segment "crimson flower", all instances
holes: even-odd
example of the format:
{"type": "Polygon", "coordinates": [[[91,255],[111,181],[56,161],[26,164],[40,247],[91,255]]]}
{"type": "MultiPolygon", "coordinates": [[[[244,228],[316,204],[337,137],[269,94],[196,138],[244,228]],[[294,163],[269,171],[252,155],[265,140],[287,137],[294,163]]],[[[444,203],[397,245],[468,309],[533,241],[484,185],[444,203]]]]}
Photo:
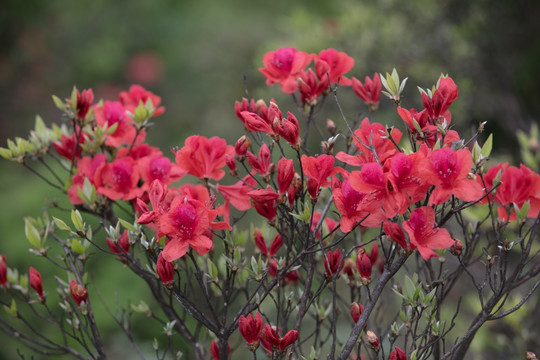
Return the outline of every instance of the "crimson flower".
{"type": "Polygon", "coordinates": [[[4,287],[6,287],[7,283],[7,258],[5,255],[1,254],[0,257],[0,284],[4,287]]]}
{"type": "Polygon", "coordinates": [[[350,86],[352,82],[343,75],[351,70],[354,65],[354,59],[343,52],[340,52],[332,48],[320,51],[319,56],[315,56],[315,70],[319,79],[323,80],[326,76],[330,78],[330,83],[338,83],[345,86],[350,86]]]}
{"type": "Polygon", "coordinates": [[[40,273],[32,267],[30,267],[29,270],[29,281],[30,285],[37,293],[40,299],[43,298],[43,293],[42,278],[40,273]]]}
{"type": "Polygon", "coordinates": [[[319,96],[321,96],[327,89],[329,85],[328,82],[328,77],[324,76],[319,82],[314,72],[310,69],[306,70],[308,71],[303,71],[298,78],[299,88],[302,103],[310,106],[314,106],[317,104],[319,96]]]}
{"type": "Polygon", "coordinates": [[[258,341],[264,324],[261,314],[257,312],[254,318],[252,314],[250,314],[246,317],[242,316],[238,319],[239,330],[241,334],[244,338],[252,350],[253,351],[259,346],[258,341]]]}
{"type": "Polygon", "coordinates": [[[277,198],[280,196],[271,188],[267,188],[265,189],[259,189],[248,192],[255,210],[261,215],[271,221],[276,217],[277,213],[277,198]]]}
{"type": "Polygon", "coordinates": [[[287,47],[285,48],[281,48],[275,51],[269,52],[264,55],[263,60],[264,68],[259,68],[259,70],[266,78],[266,85],[272,85],[278,81],[283,92],[289,94],[294,93],[298,87],[297,79],[302,71],[308,66],[312,59],[311,55],[291,47],[287,47]]]}
{"type": "Polygon", "coordinates": [[[327,278],[331,278],[334,275],[340,273],[343,268],[344,264],[342,261],[342,254],[339,248],[333,251],[329,251],[325,254],[324,259],[324,264],[327,278]]]}
{"type": "Polygon", "coordinates": [[[84,203],[80,198],[78,194],[78,188],[82,189],[84,183],[84,179],[88,178],[91,184],[94,185],[95,183],[95,176],[96,172],[106,161],[106,154],[101,153],[92,158],[87,156],[79,160],[77,164],[77,173],[73,176],[72,180],[72,184],[69,189],[67,193],[71,203],[75,205],[80,205],[84,203]]]}
{"type": "Polygon", "coordinates": [[[138,184],[140,177],[138,169],[133,159],[127,157],[118,159],[111,163],[104,163],[96,170],[94,178],[97,192],[107,197],[112,200],[131,200],[137,197],[141,192],[138,184]]]}
{"type": "Polygon", "coordinates": [[[226,172],[220,169],[226,165],[226,154],[234,155],[234,148],[226,144],[225,140],[218,137],[213,137],[209,139],[203,136],[195,135],[188,137],[185,141],[185,146],[176,152],[175,159],[177,165],[188,173],[202,179],[207,179],[211,178],[217,181],[221,180],[226,172]]]}
{"type": "Polygon", "coordinates": [[[262,337],[265,340],[262,345],[270,345],[269,350],[273,351],[277,351],[281,353],[289,346],[293,344],[298,338],[298,331],[294,330],[289,331],[282,337],[280,337],[274,328],[268,324],[265,324],[264,331],[262,337]]]}
{"type": "Polygon", "coordinates": [[[447,230],[443,228],[439,228],[435,221],[435,209],[425,206],[414,210],[412,212],[409,220],[403,222],[403,227],[408,234],[410,242],[410,246],[412,249],[417,248],[423,258],[427,261],[429,258],[439,256],[431,249],[445,249],[450,247],[455,244],[447,230]]]}
{"type": "Polygon", "coordinates": [[[298,149],[300,144],[299,129],[299,124],[297,119],[292,113],[288,112],[287,114],[287,118],[276,118],[273,123],[274,132],[290,143],[290,145],[298,149]]]}
{"type": "Polygon", "coordinates": [[[353,302],[351,305],[350,310],[350,314],[353,319],[354,323],[357,323],[360,317],[364,310],[364,308],[361,304],[357,302],[353,302]]]}
{"type": "Polygon", "coordinates": [[[358,252],[356,260],[356,267],[361,277],[362,283],[368,284],[371,280],[372,269],[374,264],[368,255],[365,251],[366,250],[360,249],[363,250],[358,252]]]}
{"type": "Polygon", "coordinates": [[[248,193],[253,189],[256,184],[256,182],[251,175],[248,175],[233,185],[217,185],[218,190],[226,200],[226,204],[230,204],[240,211],[245,211],[252,207],[249,198],[250,200],[248,193]]]}
{"type": "Polygon", "coordinates": [[[339,167],[334,167],[335,160],[333,156],[323,154],[316,157],[309,157],[302,154],[301,161],[302,168],[308,179],[307,185],[309,190],[310,187],[315,190],[310,191],[310,196],[315,199],[320,187],[327,187],[331,185],[331,181],[327,179],[343,170],[339,167]]]}
{"type": "Polygon", "coordinates": [[[472,166],[472,155],[468,149],[462,149],[455,151],[445,146],[444,148],[433,151],[430,158],[431,162],[426,166],[423,177],[432,185],[436,186],[430,197],[429,205],[436,205],[444,203],[453,195],[462,200],[467,201],[474,201],[480,199],[484,193],[482,186],[472,178],[468,177],[472,166]]]}
{"type": "Polygon", "coordinates": [[[75,280],[71,280],[70,285],[70,292],[73,299],[78,306],[80,306],[81,302],[86,302],[87,300],[88,293],[86,288],[82,285],[77,283],[75,280]]]}
{"type": "Polygon", "coordinates": [[[244,121],[241,115],[241,112],[246,111],[254,113],[258,112],[257,111],[257,107],[256,103],[253,99],[249,100],[245,98],[243,98],[241,102],[237,101],[235,101],[234,109],[235,111],[236,116],[243,122],[244,121]]]}
{"type": "Polygon", "coordinates": [[[358,96],[369,106],[371,111],[377,110],[381,92],[382,86],[378,73],[374,73],[373,80],[366,75],[364,84],[354,77],[352,79],[352,87],[357,96],[358,96]]]}
{"type": "Polygon", "coordinates": [[[81,144],[84,144],[86,140],[86,133],[79,129],[78,128],[79,136],[79,141],[77,146],[76,133],[74,133],[70,136],[64,135],[66,134],[61,134],[61,139],[52,143],[53,147],[59,155],[71,161],[79,158],[82,151],[81,144]]]}
{"type": "Polygon", "coordinates": [[[265,240],[262,234],[259,229],[254,229],[254,238],[255,244],[262,254],[267,256],[273,258],[277,252],[283,244],[283,240],[280,234],[277,234],[274,238],[269,249],[267,248],[265,240]]]}
{"type": "Polygon", "coordinates": [[[165,234],[169,236],[170,240],[162,251],[162,255],[165,260],[171,262],[185,255],[190,247],[201,255],[206,254],[211,248],[213,244],[211,239],[206,235],[207,231],[210,227],[214,229],[222,229],[229,228],[228,224],[211,222],[217,217],[217,211],[209,209],[200,201],[184,196],[176,196],[172,202],[169,211],[161,217],[159,224],[160,230],[165,234]]]}
{"type": "Polygon", "coordinates": [[[407,358],[405,352],[400,348],[396,346],[395,348],[396,349],[392,351],[389,356],[389,360],[407,360],[407,358]]]}
{"type": "Polygon", "coordinates": [[[173,282],[174,278],[174,265],[170,262],[166,261],[163,257],[162,254],[160,254],[156,263],[156,272],[158,275],[161,281],[167,286],[171,284],[173,282]]]}
{"type": "Polygon", "coordinates": [[[137,163],[140,175],[144,183],[141,188],[141,191],[146,191],[154,180],[158,180],[165,186],[180,180],[187,172],[174,163],[172,163],[170,159],[164,156],[159,152],[142,158],[137,160],[137,163]]]}
{"type": "Polygon", "coordinates": [[[161,97],[158,96],[147,90],[143,87],[139,85],[132,85],[128,92],[124,91],[120,93],[118,101],[122,104],[127,111],[133,113],[135,109],[142,102],[144,105],[150,99],[155,109],[154,116],[161,115],[165,110],[164,106],[159,106],[161,102],[161,97]]]}

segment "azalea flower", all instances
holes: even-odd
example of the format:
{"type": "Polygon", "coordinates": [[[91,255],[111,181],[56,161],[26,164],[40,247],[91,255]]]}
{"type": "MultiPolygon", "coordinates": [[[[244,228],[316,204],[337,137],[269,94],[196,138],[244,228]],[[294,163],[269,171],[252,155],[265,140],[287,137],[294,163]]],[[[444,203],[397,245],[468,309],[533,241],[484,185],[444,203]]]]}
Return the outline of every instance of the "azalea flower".
{"type": "Polygon", "coordinates": [[[372,79],[367,76],[366,75],[364,83],[360,82],[361,81],[354,77],[352,79],[352,87],[355,94],[361,98],[369,107],[371,111],[377,110],[381,92],[382,88],[382,84],[379,77],[378,73],[375,73],[372,79]]]}
{"type": "Polygon", "coordinates": [[[403,227],[409,236],[410,246],[413,249],[417,248],[424,260],[427,260],[432,257],[439,257],[432,249],[445,249],[451,247],[454,243],[454,242],[447,230],[443,228],[439,228],[435,221],[435,209],[425,206],[420,208],[413,210],[409,219],[409,220],[403,222],[403,227]]]}
{"type": "Polygon", "coordinates": [[[349,86],[352,84],[351,80],[345,77],[344,74],[350,71],[354,65],[354,59],[343,52],[340,52],[332,48],[320,51],[319,56],[315,56],[315,70],[320,80],[324,79],[326,77],[330,79],[330,83],[339,83],[340,85],[349,86]]]}
{"type": "Polygon", "coordinates": [[[305,52],[303,52],[291,47],[284,48],[281,48],[275,51],[269,52],[264,55],[263,60],[264,67],[258,70],[267,78],[266,83],[268,85],[272,85],[277,82],[279,83],[281,88],[284,93],[291,94],[297,90],[298,86],[297,79],[299,76],[301,71],[305,69],[312,60],[312,56],[305,52]]]}

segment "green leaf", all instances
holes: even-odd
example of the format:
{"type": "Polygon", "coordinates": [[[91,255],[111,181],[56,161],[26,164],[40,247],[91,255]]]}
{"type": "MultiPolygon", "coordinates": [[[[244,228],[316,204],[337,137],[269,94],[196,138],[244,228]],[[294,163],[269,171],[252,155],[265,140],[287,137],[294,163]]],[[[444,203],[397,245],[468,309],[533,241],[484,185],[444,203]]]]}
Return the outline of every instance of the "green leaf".
{"type": "Polygon", "coordinates": [[[216,282],[218,281],[218,270],[215,264],[209,259],[207,259],[208,268],[209,274],[212,280],[216,282]]]}
{"type": "Polygon", "coordinates": [[[71,215],[71,219],[77,231],[82,231],[84,228],[84,226],[82,218],[80,212],[77,210],[72,210],[71,215]]]}
{"type": "Polygon", "coordinates": [[[1,147],[0,148],[0,156],[7,160],[11,160],[13,158],[12,153],[9,149],[1,147]]]}
{"type": "Polygon", "coordinates": [[[76,239],[72,239],[71,242],[71,250],[80,255],[84,254],[85,250],[85,247],[76,239]]]}
{"type": "Polygon", "coordinates": [[[73,112],[75,112],[77,108],[77,90],[75,86],[74,85],[71,95],[71,108],[73,112]]]}
{"type": "Polygon", "coordinates": [[[12,298],[11,306],[9,307],[5,305],[3,305],[4,308],[9,315],[16,317],[17,315],[17,306],[15,301],[16,300],[12,298]]]}
{"type": "Polygon", "coordinates": [[[483,146],[481,151],[481,155],[485,158],[489,157],[490,154],[492,150],[493,140],[493,134],[490,134],[488,138],[485,142],[483,146]]]}
{"type": "Polygon", "coordinates": [[[67,231],[71,232],[72,230],[64,221],[60,219],[53,216],[53,220],[55,224],[60,230],[67,231]]]}
{"type": "Polygon", "coordinates": [[[119,221],[124,228],[130,231],[137,232],[138,230],[130,223],[125,220],[121,219],[119,219],[119,221]]]}
{"type": "Polygon", "coordinates": [[[25,218],[25,234],[30,244],[35,248],[41,248],[41,237],[38,230],[35,227],[31,222],[29,218],[25,218]]]}
{"type": "Polygon", "coordinates": [[[63,101],[57,96],[56,95],[52,95],[52,99],[55,104],[57,108],[63,111],[65,111],[65,105],[63,101]]]}

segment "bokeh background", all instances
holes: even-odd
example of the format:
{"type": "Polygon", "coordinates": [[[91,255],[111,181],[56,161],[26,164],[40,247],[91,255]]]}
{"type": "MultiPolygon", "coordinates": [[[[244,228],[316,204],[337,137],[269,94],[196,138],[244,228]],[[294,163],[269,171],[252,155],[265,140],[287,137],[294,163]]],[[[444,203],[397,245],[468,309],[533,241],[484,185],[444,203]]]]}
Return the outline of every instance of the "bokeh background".
{"type": "MultiPolygon", "coordinates": [[[[234,101],[243,98],[247,89],[251,97],[269,99],[274,96],[283,110],[294,110],[293,103],[276,88],[267,88],[258,70],[265,52],[288,45],[313,53],[331,47],[347,53],[357,61],[350,75],[362,78],[375,72],[390,72],[394,66],[401,75],[410,77],[403,102],[405,107],[420,107],[417,87],[430,88],[442,72],[451,75],[459,86],[459,98],[452,107],[453,123],[468,137],[480,121],[487,121],[487,131],[493,133],[498,158],[516,162],[519,155],[515,130],[529,131],[531,124],[540,120],[540,28],[538,21],[540,2],[523,0],[408,0],[353,1],[301,0],[296,1],[198,0],[169,1],[121,0],[67,1],[3,0],[0,6],[0,146],[5,146],[7,137],[26,136],[32,127],[37,113],[48,123],[61,121],[51,99],[52,94],[67,98],[75,84],[79,89],[93,88],[97,98],[113,99],[132,83],[139,83],[161,96],[166,110],[148,136],[149,142],[163,149],[181,144],[189,134],[218,135],[233,143],[241,130],[233,110],[234,101]]],[[[43,194],[49,198],[60,197],[21,167],[6,161],[0,161],[0,202],[2,209],[0,220],[0,253],[8,255],[9,266],[24,269],[38,261],[46,269],[46,263],[28,254],[23,225],[23,216],[38,216],[44,203],[43,194]]],[[[93,264],[95,278],[102,279],[100,291],[105,299],[117,298],[120,305],[143,298],[145,287],[134,285],[130,277],[117,270],[119,263],[93,264]]],[[[515,349],[525,349],[529,335],[520,332],[520,317],[511,323],[478,337],[474,348],[487,360],[505,349],[508,355],[515,349]],[[486,334],[497,334],[496,342],[486,334]]],[[[125,353],[125,342],[110,319],[104,330],[112,352],[116,346],[120,359],[125,353]]],[[[355,111],[362,112],[362,103],[344,89],[344,101],[355,111]]],[[[0,358],[13,359],[13,346],[1,346],[0,358]]],[[[378,119],[397,118],[391,105],[378,119]]],[[[45,287],[53,291],[53,280],[45,278],[45,287]]],[[[538,314],[538,306],[533,303],[529,313],[538,314]]],[[[101,309],[103,321],[107,321],[105,310],[101,309]]]]}

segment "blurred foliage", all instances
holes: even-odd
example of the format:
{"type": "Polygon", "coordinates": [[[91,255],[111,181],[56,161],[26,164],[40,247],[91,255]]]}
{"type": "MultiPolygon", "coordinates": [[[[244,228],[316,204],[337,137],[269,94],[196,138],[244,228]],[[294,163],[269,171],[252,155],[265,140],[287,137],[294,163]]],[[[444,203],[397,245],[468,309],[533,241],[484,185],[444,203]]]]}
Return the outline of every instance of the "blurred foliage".
{"type": "MultiPolygon", "coordinates": [[[[186,136],[193,133],[223,136],[231,143],[239,134],[239,124],[233,113],[233,102],[244,96],[247,87],[251,96],[267,100],[274,95],[283,109],[293,109],[293,102],[275,88],[267,89],[257,69],[265,52],[285,45],[313,52],[330,47],[345,51],[357,61],[350,75],[361,78],[396,67],[400,75],[409,77],[404,107],[420,107],[420,99],[416,87],[431,87],[441,73],[449,73],[459,86],[459,99],[452,108],[453,124],[467,136],[480,121],[488,121],[487,131],[495,133],[496,150],[518,155],[517,140],[512,134],[519,128],[528,133],[530,124],[540,119],[540,71],[540,37],[536,36],[540,2],[500,0],[416,0],[412,1],[382,0],[372,2],[348,0],[330,2],[321,0],[281,1],[254,1],[232,0],[225,2],[205,0],[168,1],[118,0],[75,1],[4,0],[0,6],[0,139],[4,147],[6,138],[26,135],[37,112],[48,122],[59,121],[59,114],[50,99],[51,93],[66,98],[75,84],[78,88],[94,88],[97,98],[114,98],[131,83],[138,82],[162,97],[167,110],[149,134],[149,142],[162,148],[181,144],[186,136]]],[[[0,253],[8,254],[9,266],[25,271],[33,259],[28,253],[23,231],[23,217],[40,215],[44,194],[49,197],[59,196],[23,169],[11,163],[0,162],[0,201],[10,206],[0,219],[2,238],[0,253]]],[[[120,291],[119,305],[126,304],[128,297],[137,302],[137,293],[144,293],[144,284],[116,287],[131,280],[122,277],[118,262],[95,265],[95,279],[114,279],[110,281],[97,281],[104,296],[110,298],[120,291]]],[[[362,105],[347,89],[342,89],[344,103],[351,104],[356,100],[359,113],[362,105]]],[[[389,112],[376,115],[376,121],[398,116],[389,112]]],[[[13,349],[2,347],[0,356],[11,356],[13,349]]],[[[115,325],[111,322],[106,328],[112,332],[115,325]]],[[[102,318],[108,317],[102,308],[102,318]]]]}

